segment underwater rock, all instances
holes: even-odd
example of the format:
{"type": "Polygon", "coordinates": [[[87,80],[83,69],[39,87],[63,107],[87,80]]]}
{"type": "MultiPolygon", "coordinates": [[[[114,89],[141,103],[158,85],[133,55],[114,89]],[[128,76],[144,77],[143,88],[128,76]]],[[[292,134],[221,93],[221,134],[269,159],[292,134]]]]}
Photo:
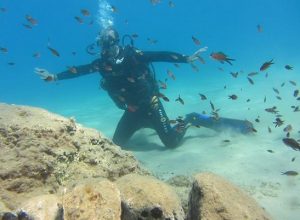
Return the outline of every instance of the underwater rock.
{"type": "Polygon", "coordinates": [[[51,220],[60,220],[62,219],[58,218],[60,210],[61,202],[59,198],[57,196],[53,195],[42,195],[30,199],[25,202],[20,207],[25,211],[30,214],[34,220],[46,220],[44,219],[51,220]]]}
{"type": "Polygon", "coordinates": [[[71,191],[66,193],[63,197],[64,220],[84,219],[111,220],[121,220],[121,200],[120,193],[118,189],[115,184],[107,180],[102,180],[97,182],[92,180],[85,184],[80,184],[76,186],[71,191]]]}
{"type": "Polygon", "coordinates": [[[111,141],[107,139],[100,133],[94,129],[85,128],[79,124],[77,124],[73,118],[69,119],[49,112],[40,108],[3,104],[0,103],[0,147],[1,151],[0,158],[0,197],[9,210],[16,210],[22,203],[35,196],[47,194],[57,194],[60,188],[68,183],[88,178],[100,177],[114,180],[124,175],[131,173],[138,173],[143,174],[148,172],[141,168],[138,162],[130,152],[121,150],[119,146],[114,145],[111,141]]]}
{"type": "Polygon", "coordinates": [[[122,203],[122,220],[152,220],[156,219],[159,220],[172,219],[183,220],[185,216],[182,208],[180,200],[177,195],[171,187],[165,183],[158,180],[153,177],[147,176],[143,176],[135,174],[129,174],[122,177],[116,181],[116,182],[121,193],[122,203]]]}
{"type": "Polygon", "coordinates": [[[189,200],[189,210],[187,220],[222,220],[227,219],[234,220],[249,219],[266,220],[270,220],[269,214],[266,213],[263,208],[260,207],[256,201],[238,188],[221,177],[211,173],[203,173],[195,176],[192,189],[190,193],[189,200]]]}

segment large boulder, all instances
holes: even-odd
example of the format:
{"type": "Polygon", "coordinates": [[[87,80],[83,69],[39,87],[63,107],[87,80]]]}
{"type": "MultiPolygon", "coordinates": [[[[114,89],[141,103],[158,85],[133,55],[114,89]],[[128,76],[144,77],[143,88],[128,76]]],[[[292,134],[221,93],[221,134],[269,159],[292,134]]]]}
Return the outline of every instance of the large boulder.
{"type": "Polygon", "coordinates": [[[131,173],[146,173],[140,167],[138,162],[131,153],[122,150],[96,130],[85,128],[75,122],[73,118],[68,119],[39,108],[2,104],[0,104],[0,148],[1,152],[0,157],[0,199],[10,210],[14,210],[29,198],[39,195],[48,194],[57,194],[62,186],[66,185],[70,182],[79,181],[83,179],[100,177],[114,180],[124,175],[131,173]]]}
{"type": "Polygon", "coordinates": [[[35,220],[58,220],[62,219],[63,210],[61,198],[60,198],[55,195],[49,195],[51,194],[47,195],[41,195],[30,199],[20,206],[22,211],[23,210],[27,213],[29,213],[31,217],[35,220]]]}
{"type": "Polygon", "coordinates": [[[66,193],[63,197],[64,220],[83,220],[87,219],[104,220],[121,220],[121,200],[120,193],[118,189],[115,184],[107,180],[96,181],[94,180],[90,180],[84,184],[80,184],[66,193]]]}
{"type": "Polygon", "coordinates": [[[179,220],[184,220],[184,213],[181,204],[180,200],[174,190],[168,185],[158,180],[153,177],[147,176],[143,176],[135,174],[129,174],[122,177],[116,181],[116,182],[121,193],[122,203],[122,220],[164,220],[168,219],[179,220]]]}
{"type": "Polygon", "coordinates": [[[188,220],[250,220],[269,220],[271,219],[267,213],[257,204],[255,200],[250,197],[238,188],[232,184],[220,177],[214,174],[210,173],[203,173],[195,176],[195,178],[189,198],[189,203],[188,220]]]}

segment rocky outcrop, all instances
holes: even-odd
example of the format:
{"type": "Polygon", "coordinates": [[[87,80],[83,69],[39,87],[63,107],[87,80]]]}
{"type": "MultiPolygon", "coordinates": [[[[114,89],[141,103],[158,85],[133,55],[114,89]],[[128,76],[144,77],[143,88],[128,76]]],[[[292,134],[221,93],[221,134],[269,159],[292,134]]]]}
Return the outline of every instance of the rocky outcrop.
{"type": "Polygon", "coordinates": [[[243,219],[256,220],[269,220],[271,219],[267,213],[250,197],[243,192],[235,186],[222,178],[214,174],[210,173],[201,173],[203,174],[196,175],[191,192],[190,191],[189,203],[188,220],[239,220],[243,219]]]}
{"type": "Polygon", "coordinates": [[[63,197],[64,220],[84,219],[111,220],[121,220],[121,200],[120,193],[118,189],[115,184],[107,180],[102,180],[98,181],[94,180],[89,180],[87,183],[78,185],[73,189],[69,192],[66,193],[63,197]]]}
{"type": "Polygon", "coordinates": [[[76,123],[74,119],[68,119],[41,109],[31,107],[0,104],[0,147],[1,151],[0,158],[0,200],[11,210],[18,208],[20,204],[30,198],[38,195],[59,193],[60,187],[72,182],[88,178],[95,178],[100,177],[114,180],[124,175],[131,173],[143,173],[147,172],[140,168],[138,162],[131,153],[122,150],[96,130],[85,128],[76,123]]]}
{"type": "Polygon", "coordinates": [[[174,177],[168,180],[168,184],[150,176],[148,172],[141,168],[138,162],[131,153],[122,150],[96,130],[85,128],[75,122],[72,118],[68,119],[37,108],[0,104],[0,219],[27,219],[68,220],[79,219],[116,220],[206,220],[239,220],[243,219],[264,220],[270,219],[263,209],[252,199],[236,187],[220,177],[209,173],[198,174],[193,181],[190,177],[182,176],[174,177]],[[183,212],[187,211],[187,217],[183,212]]]}
{"type": "Polygon", "coordinates": [[[57,197],[59,196],[48,194],[50,195],[41,195],[30,199],[25,202],[20,207],[21,210],[26,210],[34,220],[51,220],[60,219],[59,216],[63,215],[62,208],[62,203],[61,198],[57,197]]]}
{"type": "Polygon", "coordinates": [[[184,220],[184,213],[181,205],[180,200],[177,195],[171,187],[165,183],[158,180],[152,177],[146,176],[142,176],[134,174],[130,174],[120,178],[117,182],[119,188],[121,192],[122,204],[122,220],[161,220],[170,219],[184,220]]]}

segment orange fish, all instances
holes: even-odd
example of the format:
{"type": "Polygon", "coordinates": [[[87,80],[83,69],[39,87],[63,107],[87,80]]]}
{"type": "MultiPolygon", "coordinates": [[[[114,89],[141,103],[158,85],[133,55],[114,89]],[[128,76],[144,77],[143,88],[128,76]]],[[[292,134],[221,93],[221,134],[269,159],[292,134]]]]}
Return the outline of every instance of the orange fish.
{"type": "Polygon", "coordinates": [[[33,25],[37,25],[38,23],[38,21],[31,16],[30,15],[26,15],[25,17],[28,22],[33,25]]]}
{"type": "Polygon", "coordinates": [[[263,64],[260,68],[260,71],[264,71],[269,68],[273,63],[274,65],[273,60],[273,59],[264,63],[263,64]]]}
{"type": "Polygon", "coordinates": [[[214,52],[210,54],[211,57],[216,60],[222,63],[226,62],[230,64],[231,65],[232,65],[231,61],[235,61],[235,59],[232,59],[227,56],[227,55],[222,52],[218,52],[214,53],[214,52]]]}
{"type": "Polygon", "coordinates": [[[167,70],[167,74],[170,75],[168,76],[174,80],[176,79],[175,76],[171,70],[167,70]]]}

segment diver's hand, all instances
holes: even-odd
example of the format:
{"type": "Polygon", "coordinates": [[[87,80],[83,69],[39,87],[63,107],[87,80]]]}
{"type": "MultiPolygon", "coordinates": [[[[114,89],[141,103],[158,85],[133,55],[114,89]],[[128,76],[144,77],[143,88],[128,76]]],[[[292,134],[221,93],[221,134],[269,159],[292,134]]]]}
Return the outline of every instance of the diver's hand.
{"type": "Polygon", "coordinates": [[[190,56],[188,56],[187,61],[189,62],[193,62],[197,60],[199,58],[200,54],[201,53],[207,51],[208,47],[207,46],[199,49],[190,56]]]}
{"type": "Polygon", "coordinates": [[[57,80],[56,79],[55,74],[51,74],[48,70],[40,68],[37,68],[37,66],[34,70],[35,73],[39,75],[39,77],[45,81],[49,82],[57,80]]]}

